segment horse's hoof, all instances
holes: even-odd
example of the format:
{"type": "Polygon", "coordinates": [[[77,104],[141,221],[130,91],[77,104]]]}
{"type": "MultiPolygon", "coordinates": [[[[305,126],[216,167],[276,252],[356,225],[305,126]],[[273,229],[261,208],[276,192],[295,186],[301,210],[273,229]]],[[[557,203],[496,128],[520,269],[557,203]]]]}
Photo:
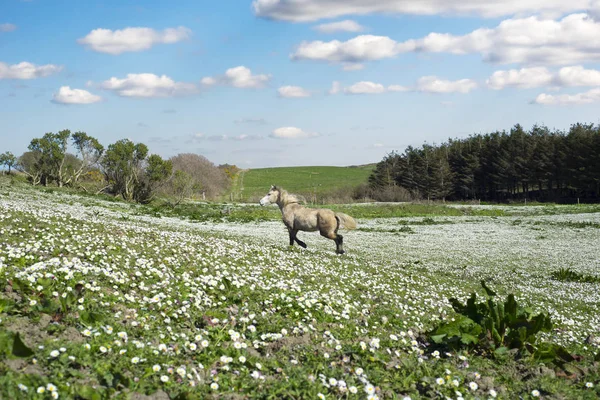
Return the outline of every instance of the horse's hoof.
{"type": "Polygon", "coordinates": [[[339,251],[336,251],[337,254],[343,254],[346,252],[343,250],[339,251]]]}

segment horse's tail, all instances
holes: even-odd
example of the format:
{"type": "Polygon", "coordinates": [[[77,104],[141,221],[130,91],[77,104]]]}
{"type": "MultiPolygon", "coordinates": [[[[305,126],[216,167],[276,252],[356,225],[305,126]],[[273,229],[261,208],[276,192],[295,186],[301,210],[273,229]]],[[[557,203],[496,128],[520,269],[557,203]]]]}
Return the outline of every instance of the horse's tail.
{"type": "Polygon", "coordinates": [[[357,225],[356,221],[350,216],[346,214],[340,212],[336,212],[335,215],[339,222],[339,228],[350,230],[354,229],[358,226],[357,225]]]}

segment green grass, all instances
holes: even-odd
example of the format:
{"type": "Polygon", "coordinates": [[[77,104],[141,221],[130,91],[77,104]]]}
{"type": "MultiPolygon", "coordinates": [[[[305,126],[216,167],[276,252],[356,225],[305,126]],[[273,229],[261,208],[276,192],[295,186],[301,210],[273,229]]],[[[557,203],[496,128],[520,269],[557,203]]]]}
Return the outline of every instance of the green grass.
{"type": "Polygon", "coordinates": [[[345,167],[320,166],[298,167],[263,168],[242,171],[234,183],[228,198],[233,194],[234,200],[253,201],[265,195],[271,185],[277,185],[290,192],[306,196],[308,201],[310,196],[316,195],[318,199],[328,195],[333,195],[337,190],[351,189],[367,181],[374,168],[373,164],[368,165],[345,167]]]}

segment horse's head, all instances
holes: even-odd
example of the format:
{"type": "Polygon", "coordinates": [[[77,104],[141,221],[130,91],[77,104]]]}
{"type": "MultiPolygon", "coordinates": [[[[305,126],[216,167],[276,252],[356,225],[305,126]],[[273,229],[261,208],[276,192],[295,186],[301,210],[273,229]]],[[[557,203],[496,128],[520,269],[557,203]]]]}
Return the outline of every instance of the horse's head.
{"type": "Polygon", "coordinates": [[[265,206],[271,204],[276,203],[279,197],[280,193],[280,189],[273,185],[272,185],[269,191],[259,202],[261,206],[265,206]]]}

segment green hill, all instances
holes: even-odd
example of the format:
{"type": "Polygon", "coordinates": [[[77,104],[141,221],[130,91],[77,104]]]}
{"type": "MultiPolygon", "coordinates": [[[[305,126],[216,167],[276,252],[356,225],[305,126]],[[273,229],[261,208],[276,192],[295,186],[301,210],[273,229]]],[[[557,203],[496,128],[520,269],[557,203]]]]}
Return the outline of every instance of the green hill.
{"type": "Polygon", "coordinates": [[[344,167],[322,166],[296,167],[262,168],[245,170],[241,171],[235,179],[231,191],[228,195],[228,199],[244,202],[254,202],[266,194],[271,185],[276,185],[293,193],[303,195],[308,202],[322,202],[328,199],[349,197],[353,189],[363,183],[367,182],[368,178],[375,167],[375,163],[366,165],[344,167]]]}

